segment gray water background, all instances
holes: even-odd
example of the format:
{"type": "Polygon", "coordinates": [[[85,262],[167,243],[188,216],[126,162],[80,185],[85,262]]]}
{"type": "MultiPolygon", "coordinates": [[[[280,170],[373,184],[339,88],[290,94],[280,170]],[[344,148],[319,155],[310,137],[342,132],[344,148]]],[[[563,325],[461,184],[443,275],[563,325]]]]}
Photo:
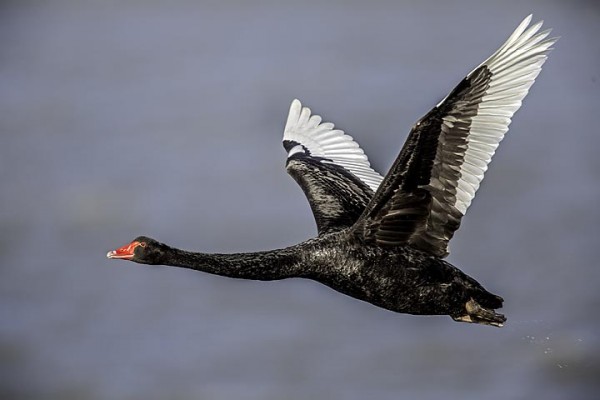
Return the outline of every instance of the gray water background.
{"type": "Polygon", "coordinates": [[[595,1],[305,2],[14,1],[0,5],[0,398],[14,399],[592,399],[600,388],[599,287],[599,197],[600,13],[595,1]],[[443,97],[470,70],[496,49],[526,15],[532,12],[562,37],[514,121],[452,246],[449,260],[506,299],[507,326],[502,329],[456,323],[445,317],[416,317],[388,312],[344,296],[311,281],[252,282],[228,279],[174,268],[148,267],[105,259],[105,253],[143,233],[179,247],[210,252],[251,251],[289,246],[315,235],[314,221],[302,192],[284,170],[285,154],[279,142],[290,101],[296,97],[357,139],[378,171],[387,172],[413,123],[443,97]]]}

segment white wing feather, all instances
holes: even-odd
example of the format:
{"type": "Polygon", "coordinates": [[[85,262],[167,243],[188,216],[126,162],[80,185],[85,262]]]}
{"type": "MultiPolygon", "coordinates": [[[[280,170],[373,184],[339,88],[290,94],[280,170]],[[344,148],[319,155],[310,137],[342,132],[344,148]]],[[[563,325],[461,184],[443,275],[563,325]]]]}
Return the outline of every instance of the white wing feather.
{"type": "MultiPolygon", "coordinates": [[[[528,28],[532,16],[528,15],[503,45],[491,56],[467,76],[469,77],[479,67],[486,66],[492,74],[488,88],[478,107],[477,114],[472,117],[463,163],[460,167],[460,178],[457,185],[456,209],[464,215],[474,197],[490,161],[496,149],[507,131],[513,115],[521,106],[523,100],[539,73],[556,38],[546,39],[551,30],[539,31],[543,22],[541,21],[528,28]]],[[[444,118],[444,123],[450,129],[456,120],[449,117],[444,118]]],[[[441,182],[432,182],[432,187],[441,182]]]]}
{"type": "MultiPolygon", "coordinates": [[[[284,131],[283,141],[292,141],[300,144],[310,152],[310,156],[324,158],[323,162],[330,162],[342,167],[366,184],[375,192],[383,179],[379,173],[372,169],[365,153],[353,139],[350,135],[345,134],[342,130],[335,129],[334,124],[329,122],[322,122],[322,118],[318,115],[311,115],[311,109],[302,106],[300,100],[294,99],[291,105],[284,131]]],[[[296,146],[289,151],[288,157],[296,153],[305,150],[296,146]]]]}

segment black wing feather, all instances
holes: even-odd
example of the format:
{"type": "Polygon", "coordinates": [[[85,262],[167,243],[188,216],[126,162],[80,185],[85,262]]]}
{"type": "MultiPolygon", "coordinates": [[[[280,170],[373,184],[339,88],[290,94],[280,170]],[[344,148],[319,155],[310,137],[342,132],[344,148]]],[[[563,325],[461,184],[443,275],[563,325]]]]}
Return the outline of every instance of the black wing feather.
{"type": "Polygon", "coordinates": [[[460,225],[461,220],[473,199],[496,148],[506,132],[513,116],[539,73],[555,39],[546,39],[550,31],[537,33],[541,26],[541,22],[528,27],[531,20],[530,15],[519,26],[500,49],[469,74],[439,105],[435,107],[413,127],[404,146],[397,159],[353,229],[355,233],[367,240],[385,246],[410,245],[440,257],[447,255],[448,243],[460,225]]]}

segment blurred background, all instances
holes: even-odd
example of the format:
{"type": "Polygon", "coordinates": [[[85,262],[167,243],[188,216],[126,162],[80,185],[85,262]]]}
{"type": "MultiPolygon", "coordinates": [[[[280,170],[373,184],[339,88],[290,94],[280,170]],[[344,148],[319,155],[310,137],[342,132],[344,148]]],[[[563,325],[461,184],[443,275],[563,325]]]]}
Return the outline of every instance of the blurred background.
{"type": "Polygon", "coordinates": [[[4,1],[0,7],[0,393],[1,399],[527,399],[593,399],[600,389],[598,225],[600,221],[598,106],[600,102],[600,7],[593,1],[489,1],[467,0],[447,2],[417,1],[324,2],[240,1],[4,1]],[[209,252],[242,252],[286,247],[316,235],[315,225],[303,193],[284,170],[285,154],[280,142],[289,104],[295,97],[357,139],[378,171],[385,173],[398,153],[412,124],[449,92],[464,76],[494,51],[529,12],[562,36],[514,121],[461,228],[451,244],[450,261],[506,299],[507,324],[503,329],[455,323],[449,317],[417,317],[392,313],[342,295],[311,281],[252,282],[228,279],[175,268],[151,267],[105,259],[105,253],[143,233],[181,248],[209,252]]]}

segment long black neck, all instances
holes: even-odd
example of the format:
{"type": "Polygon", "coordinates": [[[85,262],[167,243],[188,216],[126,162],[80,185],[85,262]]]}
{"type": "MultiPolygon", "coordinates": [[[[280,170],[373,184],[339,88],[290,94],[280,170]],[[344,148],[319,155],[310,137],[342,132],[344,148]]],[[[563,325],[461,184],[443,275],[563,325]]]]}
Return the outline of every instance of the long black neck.
{"type": "Polygon", "coordinates": [[[276,280],[294,277],[308,276],[307,266],[303,264],[299,250],[295,246],[284,249],[260,252],[224,254],[210,254],[190,252],[166,246],[160,259],[160,264],[192,269],[218,275],[235,278],[258,280],[276,280]]]}

